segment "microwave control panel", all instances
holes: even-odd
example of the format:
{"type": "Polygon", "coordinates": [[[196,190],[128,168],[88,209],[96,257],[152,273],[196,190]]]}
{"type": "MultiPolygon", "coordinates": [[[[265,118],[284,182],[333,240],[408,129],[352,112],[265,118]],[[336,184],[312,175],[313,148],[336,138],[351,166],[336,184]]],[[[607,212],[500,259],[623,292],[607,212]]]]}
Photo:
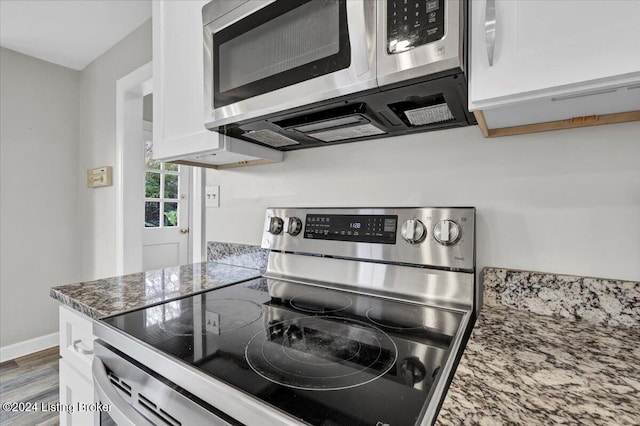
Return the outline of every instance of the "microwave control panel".
{"type": "Polygon", "coordinates": [[[388,0],[386,4],[387,12],[387,50],[390,54],[403,52],[419,46],[439,40],[444,37],[445,29],[445,0],[388,0]]]}

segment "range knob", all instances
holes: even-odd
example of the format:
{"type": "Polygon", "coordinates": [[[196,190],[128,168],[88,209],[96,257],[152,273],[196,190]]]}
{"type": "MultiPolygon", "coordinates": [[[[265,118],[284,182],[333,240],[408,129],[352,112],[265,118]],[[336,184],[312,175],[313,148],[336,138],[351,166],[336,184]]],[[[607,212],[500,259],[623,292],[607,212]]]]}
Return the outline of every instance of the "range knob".
{"type": "Polygon", "coordinates": [[[427,234],[426,228],[422,222],[416,219],[409,219],[404,222],[401,227],[400,233],[404,240],[412,244],[416,244],[422,242],[425,238],[427,234]]]}
{"type": "Polygon", "coordinates": [[[277,235],[281,233],[283,228],[283,221],[281,218],[277,217],[271,217],[270,220],[268,230],[271,234],[277,235]]]}
{"type": "Polygon", "coordinates": [[[291,235],[294,236],[298,235],[301,232],[302,228],[302,222],[299,218],[295,217],[292,217],[288,219],[288,224],[286,232],[291,235]]]}
{"type": "Polygon", "coordinates": [[[460,226],[455,222],[451,220],[443,220],[436,223],[433,232],[434,236],[438,243],[447,246],[452,245],[458,242],[461,236],[461,231],[460,226]]]}

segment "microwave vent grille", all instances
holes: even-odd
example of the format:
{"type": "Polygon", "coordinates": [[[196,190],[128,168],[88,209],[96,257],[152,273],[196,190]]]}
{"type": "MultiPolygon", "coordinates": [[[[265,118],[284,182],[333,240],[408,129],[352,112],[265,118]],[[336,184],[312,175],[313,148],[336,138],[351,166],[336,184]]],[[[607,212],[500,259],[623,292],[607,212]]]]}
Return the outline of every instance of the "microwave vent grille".
{"type": "Polygon", "coordinates": [[[418,126],[453,120],[455,119],[447,104],[440,104],[408,110],[404,112],[411,125],[418,126]]]}
{"type": "Polygon", "coordinates": [[[250,131],[242,135],[242,136],[262,143],[274,147],[280,147],[294,145],[299,144],[299,142],[268,129],[262,129],[264,130],[250,131]]]}
{"type": "Polygon", "coordinates": [[[384,134],[387,133],[372,124],[368,123],[366,124],[361,124],[352,126],[336,128],[315,133],[310,133],[309,136],[325,142],[331,142],[365,137],[384,134]]]}

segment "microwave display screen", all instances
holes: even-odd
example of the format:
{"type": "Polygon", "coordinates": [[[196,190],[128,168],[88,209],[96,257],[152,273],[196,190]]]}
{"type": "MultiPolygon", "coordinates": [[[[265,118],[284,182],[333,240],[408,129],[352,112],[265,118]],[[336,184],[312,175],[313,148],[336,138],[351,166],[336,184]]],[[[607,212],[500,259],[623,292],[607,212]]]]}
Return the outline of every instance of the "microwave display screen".
{"type": "Polygon", "coordinates": [[[397,227],[398,216],[394,215],[338,215],[328,214],[324,215],[312,214],[306,215],[304,238],[311,239],[331,240],[388,244],[395,244],[397,227]]]}

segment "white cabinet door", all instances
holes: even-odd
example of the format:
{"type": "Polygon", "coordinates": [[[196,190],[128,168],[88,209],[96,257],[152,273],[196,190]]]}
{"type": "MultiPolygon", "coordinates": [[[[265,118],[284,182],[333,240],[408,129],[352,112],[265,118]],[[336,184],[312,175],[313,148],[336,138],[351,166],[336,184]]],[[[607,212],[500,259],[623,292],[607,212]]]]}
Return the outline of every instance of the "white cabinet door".
{"type": "Polygon", "coordinates": [[[154,158],[172,161],[179,159],[185,164],[217,166],[227,164],[244,165],[256,163],[282,161],[283,156],[282,152],[242,141],[229,138],[210,131],[204,127],[203,34],[202,9],[207,0],[196,0],[182,1],[168,0],[152,2],[153,36],[153,110],[154,158]]]}
{"type": "Polygon", "coordinates": [[[60,425],[93,425],[94,412],[85,407],[93,403],[94,398],[91,365],[93,358],[93,342],[95,338],[92,332],[92,319],[65,305],[61,305],[59,309],[60,343],[59,380],[59,397],[63,408],[60,412],[60,425]],[[63,407],[70,407],[68,410],[63,407]]]}
{"type": "Polygon", "coordinates": [[[491,46],[487,41],[485,31],[487,0],[472,0],[470,13],[471,31],[469,102],[470,110],[484,109],[512,103],[571,93],[577,89],[595,91],[613,85],[631,84],[640,78],[640,1],[632,0],[495,0],[495,38],[493,64],[489,65],[488,50],[491,46]]]}
{"type": "Polygon", "coordinates": [[[92,333],[92,319],[65,305],[59,307],[59,332],[60,341],[59,345],[61,357],[65,359],[81,374],[88,380],[91,380],[91,365],[93,358],[93,342],[95,338],[92,333]]]}
{"type": "MultiPolygon", "coordinates": [[[[211,134],[203,126],[203,30],[201,10],[206,1],[163,1],[153,3],[154,35],[154,135],[156,144],[199,134],[211,134]],[[161,116],[161,120],[155,121],[156,116],[161,116]]],[[[216,144],[218,140],[211,135],[209,143],[216,144]]]]}
{"type": "Polygon", "coordinates": [[[63,426],[85,426],[94,424],[94,412],[90,409],[90,405],[93,404],[94,396],[92,381],[88,380],[74,368],[67,359],[61,358],[59,362],[59,394],[61,406],[60,417],[60,424],[63,426]]]}

